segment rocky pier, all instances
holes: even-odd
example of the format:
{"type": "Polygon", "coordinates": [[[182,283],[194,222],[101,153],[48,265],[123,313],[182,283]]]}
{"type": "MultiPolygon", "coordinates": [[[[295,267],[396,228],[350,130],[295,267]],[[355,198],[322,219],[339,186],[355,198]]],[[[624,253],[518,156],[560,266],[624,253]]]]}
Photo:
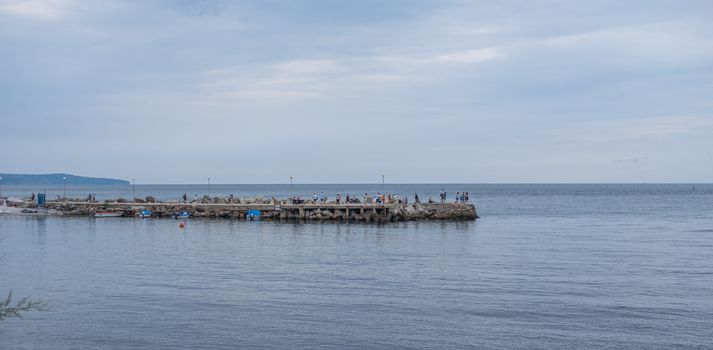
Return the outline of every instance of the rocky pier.
{"type": "Polygon", "coordinates": [[[121,199],[96,202],[73,200],[62,200],[46,202],[45,208],[61,215],[74,216],[91,216],[98,212],[120,213],[122,216],[131,217],[137,216],[142,210],[149,210],[153,218],[172,218],[178,213],[186,212],[193,218],[254,219],[281,221],[326,221],[381,222],[390,222],[424,220],[450,220],[454,221],[471,220],[478,218],[475,205],[470,203],[355,203],[311,202],[296,204],[283,200],[255,198],[229,201],[224,198],[206,198],[189,203],[174,201],[159,202],[148,196],[146,200],[137,200],[130,202],[121,199]]]}

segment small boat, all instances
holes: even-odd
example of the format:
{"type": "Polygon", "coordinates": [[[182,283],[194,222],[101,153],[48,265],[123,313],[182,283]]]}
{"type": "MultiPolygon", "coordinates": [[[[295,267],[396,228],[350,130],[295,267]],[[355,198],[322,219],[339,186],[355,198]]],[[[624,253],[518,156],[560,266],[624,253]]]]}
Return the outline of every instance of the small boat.
{"type": "Polygon", "coordinates": [[[96,218],[116,217],[120,217],[123,216],[123,213],[119,212],[108,212],[103,211],[99,212],[96,212],[92,215],[96,218]]]}
{"type": "Polygon", "coordinates": [[[174,215],[174,219],[182,219],[189,218],[191,214],[185,211],[180,213],[175,213],[174,215]]]}
{"type": "Polygon", "coordinates": [[[261,215],[261,214],[260,210],[256,210],[252,209],[254,210],[249,210],[246,214],[246,218],[252,221],[252,220],[259,219],[261,215]]]}
{"type": "Polygon", "coordinates": [[[150,218],[152,214],[152,211],[147,209],[143,209],[145,210],[141,210],[137,215],[141,218],[150,218]]]}

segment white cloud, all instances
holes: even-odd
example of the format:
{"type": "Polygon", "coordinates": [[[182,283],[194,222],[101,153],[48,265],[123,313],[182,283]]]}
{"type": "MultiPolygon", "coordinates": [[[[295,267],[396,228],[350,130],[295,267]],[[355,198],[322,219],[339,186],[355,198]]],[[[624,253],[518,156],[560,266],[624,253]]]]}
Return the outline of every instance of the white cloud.
{"type": "Polygon", "coordinates": [[[658,117],[597,121],[583,122],[559,128],[552,129],[547,132],[548,136],[556,138],[563,138],[569,142],[578,142],[582,141],[596,143],[603,143],[623,141],[625,142],[637,139],[652,139],[656,140],[664,138],[683,136],[699,131],[713,129],[713,116],[669,116],[667,117],[658,117]]]}
{"type": "Polygon", "coordinates": [[[291,101],[317,98],[336,95],[347,90],[352,91],[375,91],[391,84],[409,83],[412,88],[414,83],[432,81],[441,73],[430,68],[446,64],[472,64],[496,59],[503,55],[501,49],[494,47],[423,54],[408,54],[384,56],[379,54],[338,58],[293,59],[264,64],[254,64],[236,65],[207,71],[199,79],[199,93],[207,98],[222,101],[233,99],[244,99],[258,101],[291,101]]]}
{"type": "Polygon", "coordinates": [[[334,73],[343,70],[338,61],[326,59],[316,59],[314,60],[292,60],[282,63],[277,64],[274,68],[282,74],[289,75],[325,74],[330,73],[334,73]]]}
{"type": "Polygon", "coordinates": [[[202,95],[221,100],[238,98],[245,99],[270,101],[307,99],[321,96],[328,86],[334,83],[339,75],[350,74],[340,62],[333,60],[322,59],[324,60],[291,60],[268,65],[227,67],[222,69],[208,71],[203,76],[199,87],[202,95]]]}
{"type": "Polygon", "coordinates": [[[636,163],[638,163],[643,160],[642,159],[638,157],[631,157],[627,158],[624,158],[616,159],[615,162],[620,163],[627,163],[631,164],[636,163]]]}
{"type": "Polygon", "coordinates": [[[466,64],[482,62],[492,60],[503,57],[504,53],[502,49],[498,47],[485,47],[487,48],[468,49],[449,51],[433,52],[418,54],[394,54],[368,57],[367,59],[372,61],[376,64],[397,68],[407,65],[422,65],[445,64],[457,63],[466,64]]]}
{"type": "Polygon", "coordinates": [[[0,14],[43,20],[51,20],[58,19],[64,16],[70,8],[76,4],[76,0],[0,0],[0,14]]]}
{"type": "Polygon", "coordinates": [[[611,27],[573,34],[552,36],[547,38],[524,41],[513,44],[511,48],[521,48],[526,50],[540,47],[549,50],[558,50],[565,52],[605,55],[611,60],[640,66],[644,64],[679,64],[684,62],[701,61],[706,61],[713,57],[713,46],[708,35],[709,28],[708,24],[691,21],[686,22],[676,21],[669,21],[630,26],[611,27]]]}
{"type": "Polygon", "coordinates": [[[462,51],[458,51],[434,56],[430,61],[436,62],[455,63],[476,63],[495,59],[501,57],[503,54],[499,48],[489,47],[490,48],[473,49],[462,51]]]}

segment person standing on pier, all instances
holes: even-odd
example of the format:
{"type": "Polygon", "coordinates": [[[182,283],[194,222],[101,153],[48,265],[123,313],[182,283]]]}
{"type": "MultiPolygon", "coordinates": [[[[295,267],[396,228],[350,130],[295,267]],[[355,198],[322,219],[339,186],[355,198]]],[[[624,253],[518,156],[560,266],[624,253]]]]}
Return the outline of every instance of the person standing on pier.
{"type": "Polygon", "coordinates": [[[182,197],[184,203],[187,203],[187,195],[185,192],[182,197]]]}
{"type": "Polygon", "coordinates": [[[420,201],[419,197],[417,193],[415,193],[414,200],[415,203],[420,203],[420,201]]]}

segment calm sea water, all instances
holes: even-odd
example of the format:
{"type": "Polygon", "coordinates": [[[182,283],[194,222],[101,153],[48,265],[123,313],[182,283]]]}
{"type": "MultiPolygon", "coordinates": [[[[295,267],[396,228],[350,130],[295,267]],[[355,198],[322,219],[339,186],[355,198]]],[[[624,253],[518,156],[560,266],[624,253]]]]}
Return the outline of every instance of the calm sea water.
{"type": "MultiPolygon", "coordinates": [[[[0,291],[41,298],[51,303],[51,310],[26,314],[26,318],[0,322],[0,349],[85,349],[384,348],[426,348],[569,349],[578,348],[679,349],[713,349],[713,185],[639,185],[387,185],[384,191],[437,196],[439,190],[471,192],[482,218],[476,222],[415,222],[380,225],[327,223],[319,224],[191,220],[182,231],[175,220],[0,217],[0,291]]],[[[290,186],[219,186],[136,186],[137,196],[151,194],[166,199],[177,198],[183,193],[287,196],[290,186]]],[[[312,192],[357,193],[382,191],[381,185],[294,186],[292,192],[310,196],[312,192]]],[[[98,198],[131,197],[131,187],[84,188],[67,186],[67,195],[85,196],[93,191],[98,198]]],[[[3,186],[4,194],[26,195],[39,189],[3,186]]],[[[62,188],[52,188],[47,193],[61,193],[62,188]]]]}

